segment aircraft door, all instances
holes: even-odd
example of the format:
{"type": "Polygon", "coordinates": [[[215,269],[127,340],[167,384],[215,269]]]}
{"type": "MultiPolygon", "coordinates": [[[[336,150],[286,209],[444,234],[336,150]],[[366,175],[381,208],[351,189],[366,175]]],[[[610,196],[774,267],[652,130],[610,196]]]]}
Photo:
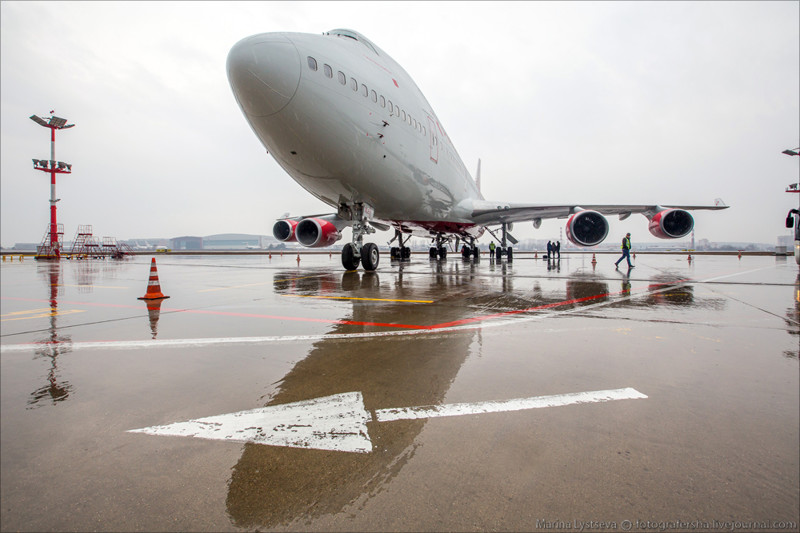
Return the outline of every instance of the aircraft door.
{"type": "Polygon", "coordinates": [[[427,117],[428,121],[428,130],[430,138],[430,158],[434,163],[438,163],[438,151],[439,153],[438,139],[436,125],[431,117],[427,117]]]}

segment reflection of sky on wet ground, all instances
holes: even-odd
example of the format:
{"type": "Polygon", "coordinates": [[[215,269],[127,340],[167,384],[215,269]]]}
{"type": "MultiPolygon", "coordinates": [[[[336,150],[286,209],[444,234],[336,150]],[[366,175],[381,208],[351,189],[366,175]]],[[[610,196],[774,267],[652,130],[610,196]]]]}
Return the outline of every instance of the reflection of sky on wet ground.
{"type": "MultiPolygon", "coordinates": [[[[673,257],[639,256],[636,270],[617,272],[603,255],[593,268],[587,257],[565,256],[558,265],[517,256],[513,265],[453,260],[438,264],[415,256],[411,264],[384,263],[378,273],[341,273],[337,256],[304,256],[299,267],[293,257],[158,257],[163,292],[172,295],[156,315],[137,299],[145,290],[150,258],[97,265],[64,262],[57,268],[31,262],[2,267],[2,479],[5,529],[20,529],[23,523],[50,530],[67,521],[76,529],[94,527],[101,493],[119,500],[114,524],[164,529],[180,506],[181,528],[403,529],[462,528],[470,522],[483,528],[531,529],[530,510],[558,513],[567,492],[587,489],[553,470],[557,464],[575,464],[596,477],[626,474],[628,482],[653,494],[670,489],[665,470],[699,475],[692,501],[705,500],[720,471],[732,479],[729,496],[712,502],[713,510],[764,509],[780,517],[797,504],[790,449],[796,450],[796,371],[798,343],[797,270],[772,258],[698,258],[690,265],[673,257]],[[529,415],[480,415],[451,420],[368,423],[374,453],[354,454],[126,434],[126,430],[355,391],[362,392],[366,410],[525,397],[632,386],[650,396],[638,406],[572,407],[529,415]],[[606,449],[600,432],[584,433],[597,416],[626,439],[632,470],[603,461],[587,464],[580,458],[606,449]],[[772,488],[753,498],[738,475],[712,460],[711,449],[751,472],[766,453],[776,459],[750,479],[772,488]],[[503,513],[459,507],[459,517],[440,510],[448,497],[467,502],[476,490],[503,513]],[[670,435],[682,434],[695,450],[683,466],[667,458],[685,448],[670,435]],[[743,424],[759,430],[758,450],[733,436],[743,424]],[[534,498],[525,491],[533,477],[549,484],[551,496],[534,498]],[[501,482],[527,512],[486,489],[501,482]],[[51,505],[46,517],[25,503],[35,496],[51,505]],[[695,439],[701,426],[713,427],[717,436],[695,439]],[[416,517],[397,510],[414,501],[418,503],[416,517]],[[517,461],[500,465],[491,457],[498,452],[517,461]],[[81,491],[66,490],[75,477],[83,479],[81,491]],[[127,488],[105,481],[112,472],[127,488]],[[617,413],[649,436],[644,440],[617,413]],[[214,341],[204,346],[191,345],[192,338],[214,341]],[[41,438],[49,433],[70,446],[41,438]],[[142,522],[142,505],[151,510],[142,522]],[[646,467],[653,478],[639,477],[646,467]]],[[[621,501],[608,494],[577,509],[618,508],[621,501]]],[[[670,511],[695,505],[672,494],[670,511]]],[[[637,510],[661,512],[630,495],[637,510]]]]}

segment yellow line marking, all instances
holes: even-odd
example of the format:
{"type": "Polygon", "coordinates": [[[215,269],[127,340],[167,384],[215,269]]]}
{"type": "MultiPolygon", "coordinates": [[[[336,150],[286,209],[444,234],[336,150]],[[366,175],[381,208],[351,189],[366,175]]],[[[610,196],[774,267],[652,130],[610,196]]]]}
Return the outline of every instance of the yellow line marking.
{"type": "Polygon", "coordinates": [[[84,288],[89,287],[87,288],[116,289],[127,289],[130,287],[124,286],[110,286],[91,284],[80,285],[68,284],[51,284],[51,286],[62,287],[84,288]]]}
{"type": "Polygon", "coordinates": [[[289,294],[285,294],[286,297],[310,298],[333,299],[349,300],[372,301],[396,302],[405,303],[435,303],[431,300],[415,300],[393,299],[365,298],[354,297],[336,296],[305,295],[289,294]]]}
{"type": "Polygon", "coordinates": [[[72,314],[85,312],[85,310],[80,310],[76,309],[70,310],[65,310],[61,311],[56,309],[45,308],[47,309],[41,309],[11,313],[1,316],[4,317],[15,315],[21,315],[25,314],[30,316],[21,316],[14,318],[4,318],[0,319],[0,322],[42,318],[67,315],[72,314]],[[37,314],[31,314],[33,313],[39,313],[37,314]]]}
{"type": "Polygon", "coordinates": [[[13,312],[1,315],[0,317],[6,317],[20,315],[24,314],[39,313],[52,311],[50,307],[47,308],[36,309],[30,310],[13,312]]]}
{"type": "Polygon", "coordinates": [[[225,290],[265,285],[273,284],[277,283],[311,278],[320,277],[320,274],[314,275],[301,277],[280,279],[276,280],[241,285],[224,287],[220,287],[208,289],[199,290],[198,292],[209,292],[225,290]]]}

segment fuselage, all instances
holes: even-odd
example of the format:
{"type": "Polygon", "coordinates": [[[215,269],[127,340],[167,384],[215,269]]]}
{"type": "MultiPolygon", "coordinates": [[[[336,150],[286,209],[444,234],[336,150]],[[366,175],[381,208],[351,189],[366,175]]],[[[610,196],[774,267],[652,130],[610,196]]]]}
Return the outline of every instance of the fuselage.
{"type": "Polygon", "coordinates": [[[397,227],[408,225],[433,230],[464,232],[475,225],[469,217],[472,211],[472,200],[482,200],[481,194],[427,100],[408,74],[389,56],[360,34],[346,30],[334,30],[322,35],[291,33],[268,33],[251,36],[238,42],[229,53],[227,65],[229,80],[237,100],[250,125],[264,146],[286,172],[310,193],[332,207],[362,203],[372,207],[376,218],[391,222],[397,227]]]}

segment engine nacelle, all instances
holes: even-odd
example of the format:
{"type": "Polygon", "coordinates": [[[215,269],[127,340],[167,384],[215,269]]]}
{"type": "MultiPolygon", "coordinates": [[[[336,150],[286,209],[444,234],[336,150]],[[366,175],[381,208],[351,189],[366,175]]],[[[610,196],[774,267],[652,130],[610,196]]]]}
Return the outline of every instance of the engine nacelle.
{"type": "Polygon", "coordinates": [[[323,247],[332,245],[342,237],[341,233],[338,227],[331,220],[323,218],[305,218],[297,225],[295,233],[298,241],[301,245],[308,247],[323,247]]]}
{"type": "Polygon", "coordinates": [[[298,225],[298,221],[290,219],[283,219],[276,222],[273,227],[273,235],[278,241],[285,242],[292,242],[296,241],[296,228],[298,225]]]}
{"type": "Polygon", "coordinates": [[[648,228],[651,234],[659,238],[666,239],[671,239],[683,237],[691,232],[693,228],[694,222],[693,218],[689,212],[679,209],[666,209],[657,213],[653,217],[649,217],[650,222],[648,228]]]}
{"type": "Polygon", "coordinates": [[[574,244],[581,246],[593,246],[602,242],[607,236],[609,229],[608,222],[603,215],[598,212],[589,210],[581,210],[571,216],[566,225],[566,234],[568,239],[574,244]]]}

